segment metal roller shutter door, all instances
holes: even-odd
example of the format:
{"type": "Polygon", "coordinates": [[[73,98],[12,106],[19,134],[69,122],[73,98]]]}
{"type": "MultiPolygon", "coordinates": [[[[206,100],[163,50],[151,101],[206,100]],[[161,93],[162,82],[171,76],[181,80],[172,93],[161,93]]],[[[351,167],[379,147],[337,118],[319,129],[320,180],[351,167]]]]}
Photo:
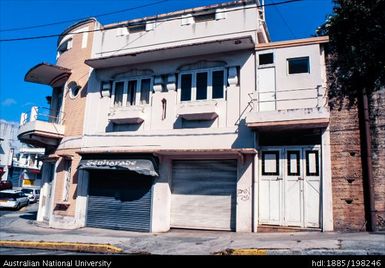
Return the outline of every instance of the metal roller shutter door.
{"type": "Polygon", "coordinates": [[[236,212],[235,214],[236,202],[237,160],[217,160],[213,161],[207,160],[179,160],[173,162],[172,194],[171,205],[171,226],[178,228],[225,230],[234,230],[235,226],[236,212]]]}
{"type": "Polygon", "coordinates": [[[150,228],[151,202],[151,195],[152,177],[140,175],[134,172],[106,171],[95,171],[90,173],[88,206],[87,217],[87,226],[101,228],[149,232],[150,228]]]}

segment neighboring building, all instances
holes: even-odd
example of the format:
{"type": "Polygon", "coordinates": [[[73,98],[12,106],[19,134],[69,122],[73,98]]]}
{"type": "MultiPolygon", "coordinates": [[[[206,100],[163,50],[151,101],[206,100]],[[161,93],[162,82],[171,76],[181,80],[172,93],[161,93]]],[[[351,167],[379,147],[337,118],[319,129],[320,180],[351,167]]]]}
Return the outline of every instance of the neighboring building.
{"type": "MultiPolygon", "coordinates": [[[[180,11],[103,26],[94,19],[85,20],[70,27],[58,39],[57,65],[43,63],[34,66],[26,75],[24,80],[53,86],[49,109],[33,108],[30,115],[22,114],[19,139],[24,142],[46,148],[43,167],[43,183],[37,220],[49,222],[50,227],[76,228],[85,226],[151,232],[164,232],[172,228],[227,230],[245,232],[288,229],[332,231],[335,225],[333,212],[340,210],[339,200],[331,198],[339,182],[332,180],[331,136],[329,128],[330,114],[327,105],[326,77],[324,47],[328,37],[312,38],[279,42],[270,42],[263,11],[258,1],[245,0],[180,11]]],[[[357,222],[365,217],[360,214],[357,222]]]]}
{"type": "Polygon", "coordinates": [[[12,161],[13,157],[18,151],[18,150],[21,145],[17,137],[18,133],[18,123],[8,122],[4,120],[0,120],[0,180],[9,180],[9,172],[12,165],[12,161]]]}
{"type": "Polygon", "coordinates": [[[22,146],[17,153],[13,159],[13,163],[11,169],[10,176],[9,180],[11,180],[14,187],[31,187],[29,186],[40,187],[41,185],[41,174],[42,162],[40,158],[45,155],[45,148],[33,148],[26,146],[22,146]]]}

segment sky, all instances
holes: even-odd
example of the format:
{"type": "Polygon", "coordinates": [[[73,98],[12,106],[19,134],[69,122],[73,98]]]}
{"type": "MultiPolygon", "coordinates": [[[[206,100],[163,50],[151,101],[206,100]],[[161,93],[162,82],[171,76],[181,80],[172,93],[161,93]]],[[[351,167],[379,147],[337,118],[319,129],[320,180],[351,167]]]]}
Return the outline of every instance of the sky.
{"type": "MultiPolygon", "coordinates": [[[[147,7],[107,16],[97,17],[99,22],[106,24],[184,9],[230,1],[222,0],[170,0],[155,4],[158,0],[26,0],[0,0],[0,39],[4,39],[55,34],[59,34],[79,19],[138,6],[151,4],[147,7]],[[69,20],[75,21],[44,27],[11,31],[4,31],[13,28],[23,28],[38,25],[69,20]]],[[[51,90],[49,86],[25,82],[24,77],[27,71],[32,67],[41,62],[55,63],[57,37],[13,42],[0,42],[0,118],[8,121],[19,122],[21,112],[28,112],[32,106],[38,106],[47,107],[46,96],[51,95],[51,90]]],[[[274,6],[265,6],[267,24],[272,41],[276,41],[309,37],[315,34],[316,28],[324,22],[327,16],[331,14],[333,5],[331,0],[301,0],[303,1],[274,6]]],[[[265,4],[281,2],[285,0],[265,0],[265,4]]]]}

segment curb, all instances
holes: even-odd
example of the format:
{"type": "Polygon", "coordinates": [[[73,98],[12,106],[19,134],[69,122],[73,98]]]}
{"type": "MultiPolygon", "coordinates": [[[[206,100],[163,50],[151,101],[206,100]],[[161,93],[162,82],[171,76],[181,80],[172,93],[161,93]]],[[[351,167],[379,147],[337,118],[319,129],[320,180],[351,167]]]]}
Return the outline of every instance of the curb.
{"type": "Polygon", "coordinates": [[[271,248],[272,249],[266,248],[247,248],[233,249],[229,248],[222,251],[214,252],[213,255],[258,255],[262,256],[267,255],[356,255],[360,256],[365,255],[385,255],[385,251],[377,250],[350,249],[325,248],[318,248],[300,249],[278,248],[277,249],[271,248]]]}
{"type": "Polygon", "coordinates": [[[56,242],[34,241],[24,241],[4,240],[0,240],[0,247],[25,248],[35,249],[58,250],[91,253],[96,253],[107,254],[116,253],[123,253],[123,249],[113,245],[107,244],[88,243],[70,242],[56,242]]]}

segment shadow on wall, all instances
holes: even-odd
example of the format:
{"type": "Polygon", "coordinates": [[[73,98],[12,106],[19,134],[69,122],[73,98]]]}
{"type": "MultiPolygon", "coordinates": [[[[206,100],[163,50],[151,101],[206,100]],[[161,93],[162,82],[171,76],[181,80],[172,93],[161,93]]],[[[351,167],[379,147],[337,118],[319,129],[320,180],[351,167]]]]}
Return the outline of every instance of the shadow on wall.
{"type": "Polygon", "coordinates": [[[106,125],[105,131],[106,133],[113,132],[118,132],[131,131],[135,131],[139,130],[143,123],[135,124],[117,124],[112,122],[108,122],[107,127],[106,125]]]}
{"type": "Polygon", "coordinates": [[[238,124],[237,134],[238,133],[236,140],[233,143],[231,147],[232,149],[241,148],[254,148],[254,140],[253,142],[254,137],[252,131],[249,127],[247,127],[245,119],[241,119],[238,124]]]}
{"type": "Polygon", "coordinates": [[[180,117],[178,117],[174,123],[173,128],[176,129],[195,128],[209,128],[213,126],[214,122],[218,121],[216,119],[212,120],[195,120],[189,121],[191,120],[186,120],[180,117]]]}

